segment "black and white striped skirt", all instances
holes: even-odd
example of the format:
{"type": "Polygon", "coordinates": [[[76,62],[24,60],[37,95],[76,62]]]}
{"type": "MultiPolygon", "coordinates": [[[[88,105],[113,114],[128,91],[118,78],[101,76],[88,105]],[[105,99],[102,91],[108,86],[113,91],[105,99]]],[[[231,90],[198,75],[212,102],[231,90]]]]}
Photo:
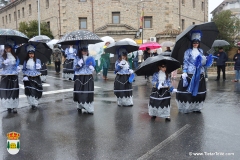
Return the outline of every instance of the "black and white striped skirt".
{"type": "Polygon", "coordinates": [[[94,80],[92,75],[75,75],[74,89],[73,96],[73,100],[78,103],[78,108],[88,110],[86,111],[90,113],[94,112],[94,108],[93,104],[94,98],[94,80]]]}
{"type": "Polygon", "coordinates": [[[39,100],[42,96],[43,89],[41,80],[40,76],[32,77],[28,76],[30,77],[28,77],[29,81],[24,81],[25,93],[25,94],[27,97],[28,101],[30,105],[38,106],[39,100]]]}
{"type": "MultiPolygon", "coordinates": [[[[200,77],[199,83],[198,94],[195,96],[192,95],[192,93],[187,92],[188,85],[187,87],[183,87],[183,79],[181,78],[179,82],[177,90],[179,91],[176,94],[176,101],[178,106],[179,112],[186,113],[192,112],[195,111],[201,111],[199,110],[203,109],[203,105],[206,97],[206,85],[205,78],[203,74],[201,74],[200,77]]],[[[188,82],[189,85],[193,75],[192,74],[188,74],[187,80],[188,82]]]]}
{"type": "Polygon", "coordinates": [[[115,94],[117,98],[117,102],[119,106],[131,106],[133,105],[132,94],[132,83],[129,83],[129,79],[130,75],[126,74],[120,75],[121,74],[117,74],[115,79],[114,86],[114,94],[115,94]]]}
{"type": "Polygon", "coordinates": [[[155,116],[159,117],[166,118],[170,117],[170,102],[171,96],[168,88],[161,88],[159,91],[157,88],[153,88],[150,96],[150,100],[148,106],[148,111],[150,116],[155,116]]]}
{"type": "Polygon", "coordinates": [[[2,107],[9,108],[17,108],[19,104],[19,87],[18,76],[16,75],[3,75],[1,76],[0,89],[0,103],[2,107]]]}

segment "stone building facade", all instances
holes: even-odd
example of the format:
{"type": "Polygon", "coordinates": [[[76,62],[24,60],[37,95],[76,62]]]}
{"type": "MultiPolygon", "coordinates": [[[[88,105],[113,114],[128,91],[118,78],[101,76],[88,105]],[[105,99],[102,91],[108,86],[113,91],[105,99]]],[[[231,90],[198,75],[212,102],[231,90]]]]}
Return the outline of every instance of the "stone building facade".
{"type": "MultiPolygon", "coordinates": [[[[142,40],[146,41],[153,37],[151,40],[155,40],[160,42],[166,39],[166,34],[164,35],[161,33],[168,33],[167,37],[171,37],[169,39],[175,40],[176,35],[189,26],[189,25],[203,23],[208,20],[208,0],[131,0],[40,0],[40,5],[41,21],[44,21],[48,23],[55,38],[59,39],[63,35],[68,32],[80,29],[86,29],[95,33],[101,37],[104,36],[110,36],[117,40],[124,38],[130,38],[135,39],[138,43],[142,43],[142,40]],[[140,32],[141,21],[140,18],[143,10],[144,12],[144,19],[143,32],[140,32]],[[167,30],[172,29],[174,34],[170,34],[173,32],[167,32],[167,30]]],[[[38,19],[38,2],[34,0],[15,0],[15,1],[0,9],[0,28],[7,28],[18,29],[19,23],[23,21],[36,20],[38,19]]]]}

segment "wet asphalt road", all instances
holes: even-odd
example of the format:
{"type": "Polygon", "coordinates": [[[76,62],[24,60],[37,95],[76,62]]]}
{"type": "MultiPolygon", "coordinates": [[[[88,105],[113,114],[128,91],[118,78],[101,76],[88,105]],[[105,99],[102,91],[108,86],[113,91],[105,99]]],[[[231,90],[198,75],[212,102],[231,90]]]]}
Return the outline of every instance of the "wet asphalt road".
{"type": "MultiPolygon", "coordinates": [[[[133,99],[134,103],[134,107],[118,107],[116,103],[116,99],[113,93],[113,85],[115,74],[109,73],[109,79],[106,83],[101,79],[101,75],[98,76],[99,79],[95,81],[95,97],[94,101],[95,107],[94,115],[79,114],[76,109],[76,105],[72,99],[72,94],[73,82],[66,80],[62,80],[61,76],[55,75],[52,67],[49,67],[49,76],[44,86],[44,94],[36,111],[31,110],[24,95],[24,90],[20,89],[20,102],[18,114],[10,114],[1,108],[0,113],[0,159],[9,160],[30,160],[35,159],[52,160],[99,159],[103,160],[110,159],[119,160],[152,159],[161,159],[165,160],[172,159],[182,160],[187,159],[227,159],[240,159],[240,130],[239,126],[240,118],[240,83],[234,83],[229,80],[233,79],[233,75],[228,75],[228,81],[222,82],[214,82],[215,77],[210,77],[207,83],[208,91],[207,96],[202,113],[180,114],[178,111],[175,100],[175,95],[172,96],[171,121],[166,123],[164,119],[158,118],[153,122],[148,114],[147,109],[151,85],[146,83],[143,77],[138,77],[134,83],[133,99]],[[20,133],[20,152],[16,155],[10,155],[7,151],[7,139],[6,134],[11,131],[15,131],[20,133]]],[[[176,80],[172,82],[176,87],[179,81],[176,80]]]]}

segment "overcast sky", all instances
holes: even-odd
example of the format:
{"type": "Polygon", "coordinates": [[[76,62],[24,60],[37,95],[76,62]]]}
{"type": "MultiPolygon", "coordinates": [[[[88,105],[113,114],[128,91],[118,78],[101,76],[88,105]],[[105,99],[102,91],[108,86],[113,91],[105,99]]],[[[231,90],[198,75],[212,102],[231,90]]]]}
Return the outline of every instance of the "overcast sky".
{"type": "Polygon", "coordinates": [[[212,16],[210,13],[220,4],[224,1],[222,0],[208,0],[209,4],[208,13],[209,11],[209,22],[212,16]]]}

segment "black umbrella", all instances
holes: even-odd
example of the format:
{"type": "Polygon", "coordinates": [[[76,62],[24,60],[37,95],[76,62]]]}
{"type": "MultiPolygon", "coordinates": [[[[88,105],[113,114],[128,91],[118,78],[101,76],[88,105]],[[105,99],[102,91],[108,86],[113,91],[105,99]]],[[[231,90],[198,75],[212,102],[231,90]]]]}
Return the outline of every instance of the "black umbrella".
{"type": "Polygon", "coordinates": [[[200,48],[203,49],[204,53],[211,48],[211,47],[219,32],[214,22],[207,22],[209,23],[205,23],[197,25],[192,25],[190,26],[180,34],[176,37],[176,42],[174,47],[172,51],[172,55],[171,56],[176,59],[182,64],[183,64],[183,61],[184,53],[187,49],[191,47],[191,31],[196,30],[201,30],[202,34],[200,45],[200,48]]]}
{"type": "Polygon", "coordinates": [[[66,34],[58,41],[58,44],[67,45],[80,45],[78,44],[83,40],[86,45],[90,44],[94,44],[99,42],[103,42],[97,35],[89,31],[83,30],[76,30],[78,31],[74,31],[66,34]]]}
{"type": "Polygon", "coordinates": [[[174,58],[160,55],[156,56],[147,58],[143,63],[142,61],[141,65],[136,69],[135,73],[139,76],[144,75],[153,75],[154,73],[159,71],[158,68],[158,66],[159,62],[164,61],[166,62],[167,72],[168,73],[170,73],[175,70],[179,68],[180,68],[180,62],[175,59],[174,58]]]}
{"type": "Polygon", "coordinates": [[[16,30],[10,29],[0,29],[0,44],[4,44],[6,43],[8,39],[10,39],[15,40],[13,41],[17,44],[27,43],[28,41],[28,37],[24,34],[16,30]]]}
{"type": "Polygon", "coordinates": [[[17,48],[16,54],[20,60],[20,62],[21,66],[24,62],[27,56],[28,55],[26,50],[26,46],[30,44],[34,45],[36,47],[35,52],[35,54],[36,58],[41,60],[41,63],[45,63],[50,60],[50,57],[52,53],[52,51],[46,43],[38,42],[29,42],[17,48]]]}
{"type": "Polygon", "coordinates": [[[137,51],[139,48],[140,47],[136,44],[130,41],[125,41],[121,40],[114,43],[111,43],[106,49],[105,47],[105,52],[108,53],[114,53],[118,54],[119,50],[119,49],[123,48],[129,53],[135,51],[137,51]]]}

